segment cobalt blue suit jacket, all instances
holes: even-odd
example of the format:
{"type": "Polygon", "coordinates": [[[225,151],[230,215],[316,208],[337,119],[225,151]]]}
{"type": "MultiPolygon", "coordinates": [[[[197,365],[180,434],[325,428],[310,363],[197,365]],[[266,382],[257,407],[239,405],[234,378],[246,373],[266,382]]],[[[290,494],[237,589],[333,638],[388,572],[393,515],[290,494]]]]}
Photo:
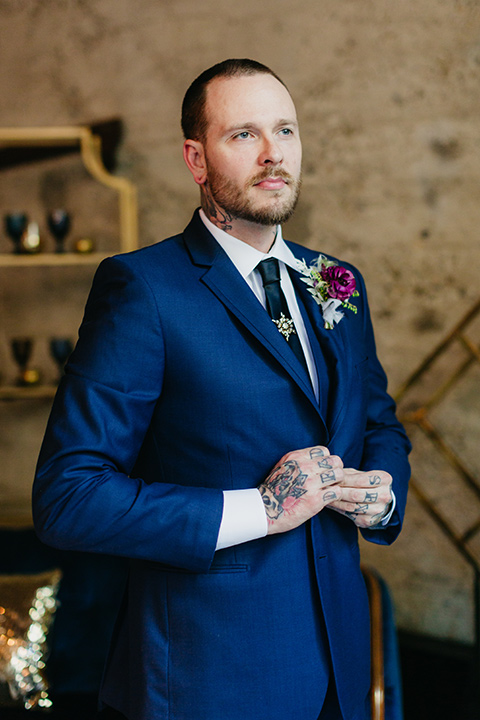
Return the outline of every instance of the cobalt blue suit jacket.
{"type": "MultiPolygon", "coordinates": [[[[359,291],[357,315],[350,311],[333,330],[324,330],[320,310],[295,271],[292,277],[316,359],[321,397],[317,403],[305,371],[248,286],[196,214],[184,233],[149,247],[104,261],[98,269],[74,352],[56,398],[42,448],[34,488],[34,520],[41,539],[62,548],[122,555],[132,559],[129,580],[103,683],[102,700],[134,720],[317,720],[332,671],[345,720],[363,720],[369,681],[369,635],[367,598],[359,566],[357,529],[350,520],[328,509],[295,530],[214,552],[222,513],[223,490],[257,487],[286,451],[324,444],[349,467],[386,470],[392,474],[397,504],[388,527],[364,532],[369,541],[384,544],[392,542],[400,530],[406,500],[409,444],[396,415],[376,353],[363,279],[353,267],[359,291]]],[[[290,243],[293,254],[309,263],[317,254],[290,243]]]]}

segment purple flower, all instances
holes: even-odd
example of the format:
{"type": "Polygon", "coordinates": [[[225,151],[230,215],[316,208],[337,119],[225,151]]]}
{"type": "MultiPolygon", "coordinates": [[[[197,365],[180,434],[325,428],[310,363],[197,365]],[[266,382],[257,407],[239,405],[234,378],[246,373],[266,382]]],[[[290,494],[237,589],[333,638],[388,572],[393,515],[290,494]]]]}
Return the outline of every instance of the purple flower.
{"type": "Polygon", "coordinates": [[[328,283],[328,287],[327,292],[330,297],[341,300],[343,302],[353,295],[356,289],[356,283],[355,278],[352,272],[341,266],[336,266],[332,265],[328,267],[322,266],[321,275],[323,280],[328,283]]]}

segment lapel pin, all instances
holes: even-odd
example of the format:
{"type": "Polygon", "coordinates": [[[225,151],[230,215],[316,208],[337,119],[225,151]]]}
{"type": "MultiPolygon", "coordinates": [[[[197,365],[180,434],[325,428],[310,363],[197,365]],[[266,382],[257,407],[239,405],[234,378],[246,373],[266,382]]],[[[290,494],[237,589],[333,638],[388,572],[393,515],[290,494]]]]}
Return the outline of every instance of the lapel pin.
{"type": "Polygon", "coordinates": [[[277,320],[273,319],[272,320],[277,327],[279,331],[285,338],[288,342],[291,334],[296,332],[292,318],[287,318],[282,312],[280,315],[280,319],[277,320]]]}

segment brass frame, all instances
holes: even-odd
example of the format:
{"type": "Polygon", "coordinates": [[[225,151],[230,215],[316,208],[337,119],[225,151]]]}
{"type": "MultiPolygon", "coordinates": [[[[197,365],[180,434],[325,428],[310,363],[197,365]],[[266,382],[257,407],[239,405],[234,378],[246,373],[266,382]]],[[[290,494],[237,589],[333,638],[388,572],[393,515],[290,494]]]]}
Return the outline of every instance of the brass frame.
{"type": "MultiPolygon", "coordinates": [[[[451,372],[423,404],[412,411],[399,412],[400,418],[408,430],[408,425],[415,425],[426,435],[450,465],[458,477],[478,497],[480,510],[480,480],[469,469],[467,465],[448,443],[429,417],[429,412],[436,407],[447,393],[465,374],[474,362],[480,363],[480,345],[467,335],[469,326],[480,314],[480,300],[478,300],[453,329],[434,349],[404,383],[394,397],[397,403],[401,403],[408,391],[420,383],[424,375],[438,358],[442,356],[454,343],[459,343],[467,353],[467,359],[451,372]]],[[[474,619],[474,657],[477,677],[480,678],[480,561],[471,551],[468,546],[469,541],[480,532],[480,518],[460,535],[454,528],[445,513],[440,512],[433,504],[414,477],[411,478],[410,486],[423,508],[433,520],[471,567],[473,571],[474,619]]],[[[480,683],[478,683],[477,700],[480,707],[480,683]]]]}
{"type": "MultiPolygon", "coordinates": [[[[475,477],[460,456],[456,453],[430,419],[429,412],[438,405],[448,392],[465,374],[474,361],[480,363],[480,347],[467,334],[468,327],[480,313],[480,299],[473,306],[453,329],[424,360],[405,382],[396,394],[395,399],[400,408],[400,418],[405,425],[416,425],[432,442],[446,459],[460,479],[471,489],[480,501],[480,479],[475,477]],[[440,356],[456,341],[467,351],[468,358],[450,374],[422,405],[413,410],[402,413],[400,404],[408,390],[421,382],[423,376],[440,356]]],[[[468,562],[476,571],[480,573],[480,564],[468,548],[467,543],[480,529],[480,520],[476,522],[460,536],[451,525],[448,518],[434,507],[413,476],[410,486],[425,509],[468,562]]]]}
{"type": "MultiPolygon", "coordinates": [[[[89,126],[60,126],[58,127],[19,127],[0,128],[0,146],[33,147],[37,146],[78,147],[84,166],[93,178],[118,193],[120,224],[120,252],[126,252],[135,249],[138,245],[137,195],[135,186],[126,178],[112,175],[106,169],[103,163],[101,152],[101,138],[95,134],[89,126]]],[[[71,261],[76,263],[80,260],[78,255],[73,259],[59,255],[47,258],[39,256],[33,258],[20,258],[23,265],[25,260],[31,264],[66,264],[71,261]]],[[[18,264],[18,260],[11,256],[2,256],[3,265],[18,264]]],[[[82,262],[90,262],[87,258],[82,262]]],[[[99,262],[96,258],[92,262],[99,262]]]]}

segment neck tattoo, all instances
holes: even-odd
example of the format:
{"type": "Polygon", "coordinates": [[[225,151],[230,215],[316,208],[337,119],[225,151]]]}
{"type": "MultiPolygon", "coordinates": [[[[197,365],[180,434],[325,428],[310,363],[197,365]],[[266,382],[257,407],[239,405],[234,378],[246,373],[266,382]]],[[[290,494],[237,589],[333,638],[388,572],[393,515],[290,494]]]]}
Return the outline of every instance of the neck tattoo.
{"type": "Polygon", "coordinates": [[[219,208],[215,203],[211,194],[207,183],[201,187],[201,207],[210,221],[223,231],[228,232],[232,230],[232,223],[233,218],[231,214],[219,208]]]}

